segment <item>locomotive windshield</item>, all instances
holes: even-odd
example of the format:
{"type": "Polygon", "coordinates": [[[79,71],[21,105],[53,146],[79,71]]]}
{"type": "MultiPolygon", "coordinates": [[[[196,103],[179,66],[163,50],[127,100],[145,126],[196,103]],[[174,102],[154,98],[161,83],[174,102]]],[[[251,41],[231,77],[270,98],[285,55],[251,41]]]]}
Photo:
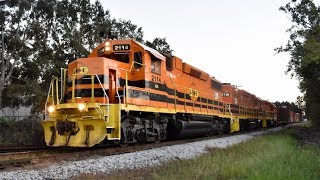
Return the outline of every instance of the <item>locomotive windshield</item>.
{"type": "Polygon", "coordinates": [[[143,64],[142,59],[142,52],[135,52],[134,55],[134,63],[135,61],[134,65],[135,69],[138,69],[142,67],[142,62],[143,64]]]}
{"type": "Polygon", "coordinates": [[[104,57],[109,58],[120,62],[129,63],[129,53],[125,52],[123,53],[119,53],[116,52],[109,54],[104,57]]]}

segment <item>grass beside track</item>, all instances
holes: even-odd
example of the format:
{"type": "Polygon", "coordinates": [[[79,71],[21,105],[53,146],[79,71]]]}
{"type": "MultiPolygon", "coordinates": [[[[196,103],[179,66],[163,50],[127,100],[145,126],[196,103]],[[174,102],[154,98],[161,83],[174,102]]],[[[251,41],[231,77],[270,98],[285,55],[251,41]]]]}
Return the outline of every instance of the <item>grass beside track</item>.
{"type": "Polygon", "coordinates": [[[298,179],[320,179],[320,150],[319,146],[303,145],[299,144],[292,134],[293,129],[289,129],[282,132],[258,137],[251,140],[234,146],[227,149],[208,149],[210,153],[199,157],[195,159],[174,161],[164,166],[153,168],[134,170],[127,172],[116,173],[111,175],[101,175],[85,176],[89,179],[93,178],[106,179],[166,179],[298,179]]]}
{"type": "Polygon", "coordinates": [[[185,160],[177,162],[152,172],[148,176],[155,179],[238,179],[320,179],[320,170],[320,149],[312,146],[299,146],[293,137],[288,134],[288,130],[287,132],[259,137],[247,142],[239,144],[233,147],[226,149],[211,149],[210,154],[202,156],[193,160],[185,160]]]}
{"type": "Polygon", "coordinates": [[[260,137],[247,143],[243,143],[234,147],[227,149],[211,149],[210,155],[205,155],[193,160],[187,160],[175,163],[164,168],[150,173],[149,177],[156,179],[186,179],[184,178],[191,179],[320,179],[320,170],[320,152],[319,148],[311,147],[299,147],[292,137],[282,134],[278,134],[276,135],[268,135],[264,137],[260,137]]]}

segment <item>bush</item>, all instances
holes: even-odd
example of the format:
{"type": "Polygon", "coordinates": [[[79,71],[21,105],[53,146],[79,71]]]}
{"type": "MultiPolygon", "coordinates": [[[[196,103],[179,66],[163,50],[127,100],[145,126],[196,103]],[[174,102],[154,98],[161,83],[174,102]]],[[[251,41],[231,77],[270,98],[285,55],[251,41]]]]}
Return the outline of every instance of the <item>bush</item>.
{"type": "Polygon", "coordinates": [[[31,116],[27,118],[22,119],[24,120],[18,121],[13,119],[9,119],[2,117],[0,119],[0,145],[6,146],[7,145],[40,145],[44,144],[44,141],[43,130],[40,123],[40,118],[36,116],[31,116]]]}

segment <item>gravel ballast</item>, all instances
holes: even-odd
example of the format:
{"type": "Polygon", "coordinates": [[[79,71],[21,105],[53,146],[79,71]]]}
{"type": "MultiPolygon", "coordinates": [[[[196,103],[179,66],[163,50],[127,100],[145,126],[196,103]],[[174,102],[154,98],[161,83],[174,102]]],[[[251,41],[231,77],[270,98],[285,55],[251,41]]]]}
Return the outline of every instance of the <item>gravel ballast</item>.
{"type": "Polygon", "coordinates": [[[141,168],[160,165],[176,159],[189,159],[198,156],[207,152],[207,148],[217,147],[218,148],[226,148],[233,145],[253,138],[260,135],[273,131],[279,131],[282,127],[275,128],[257,132],[220,138],[195,142],[152,149],[117,155],[96,157],[93,159],[88,159],[70,162],[63,162],[49,166],[45,168],[34,170],[18,170],[7,172],[0,172],[0,179],[65,179],[85,173],[110,173],[119,170],[141,168]]]}

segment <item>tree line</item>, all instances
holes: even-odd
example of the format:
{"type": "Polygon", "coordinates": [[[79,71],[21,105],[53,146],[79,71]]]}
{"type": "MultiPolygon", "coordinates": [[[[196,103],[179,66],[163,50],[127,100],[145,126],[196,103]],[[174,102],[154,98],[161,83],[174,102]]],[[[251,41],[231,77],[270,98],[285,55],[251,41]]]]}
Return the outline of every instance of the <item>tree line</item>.
{"type": "Polygon", "coordinates": [[[91,50],[109,36],[120,38],[131,38],[155,48],[165,53],[171,53],[172,51],[165,38],[156,38],[151,41],[144,41],[142,28],[134,24],[129,20],[118,19],[112,18],[110,12],[104,9],[99,0],[92,3],[88,0],[0,0],[0,8],[1,44],[0,75],[0,108],[5,107],[17,108],[21,106],[32,106],[32,113],[38,113],[42,111],[51,79],[55,76],[59,76],[60,68],[66,68],[68,63],[80,57],[84,57],[88,56],[91,50]]]}
{"type": "Polygon", "coordinates": [[[296,113],[302,114],[303,109],[293,102],[284,101],[282,102],[277,101],[273,104],[277,107],[285,106],[287,107],[291,110],[296,113]]]}
{"type": "Polygon", "coordinates": [[[304,93],[303,99],[306,104],[306,114],[309,120],[312,120],[313,127],[320,128],[320,7],[316,3],[311,0],[290,0],[288,3],[280,7],[280,11],[286,13],[292,22],[292,26],[287,31],[289,34],[289,39],[286,45],[276,48],[277,53],[286,52],[290,54],[290,59],[287,70],[287,73],[291,73],[291,75],[297,77],[299,81],[299,89],[304,93]]]}

